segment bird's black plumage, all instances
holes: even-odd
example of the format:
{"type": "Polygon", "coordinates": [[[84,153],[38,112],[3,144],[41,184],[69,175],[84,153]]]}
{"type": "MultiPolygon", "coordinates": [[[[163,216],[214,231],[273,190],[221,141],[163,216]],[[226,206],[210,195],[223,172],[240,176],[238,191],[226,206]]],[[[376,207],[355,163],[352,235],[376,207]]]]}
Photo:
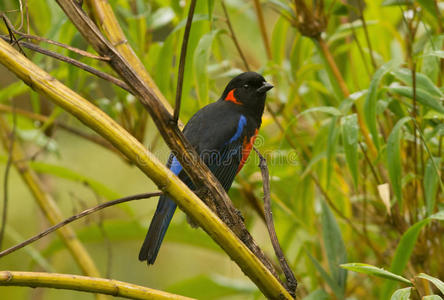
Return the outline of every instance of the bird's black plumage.
{"type": "MultiPolygon", "coordinates": [[[[251,150],[254,139],[260,126],[265,104],[266,92],[273,87],[260,74],[253,72],[245,72],[232,79],[228,84],[219,100],[202,108],[189,120],[183,131],[184,135],[195,149],[206,164],[227,192],[230,188],[236,174],[242,167],[251,150]]],[[[175,202],[165,195],[161,195],[158,205],[139,255],[139,260],[146,260],[148,264],[153,264],[157,256],[159,249],[176,208],[175,202]]],[[[183,181],[191,188],[193,188],[191,181],[183,170],[176,158],[171,154],[168,161],[167,166],[183,181]]]]}

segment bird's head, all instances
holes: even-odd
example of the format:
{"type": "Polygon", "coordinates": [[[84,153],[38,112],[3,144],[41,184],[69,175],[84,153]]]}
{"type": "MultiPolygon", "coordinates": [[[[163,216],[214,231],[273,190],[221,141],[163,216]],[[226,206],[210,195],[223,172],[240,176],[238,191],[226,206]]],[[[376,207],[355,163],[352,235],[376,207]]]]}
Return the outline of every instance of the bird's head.
{"type": "Polygon", "coordinates": [[[237,105],[245,107],[247,109],[260,114],[259,117],[261,117],[263,112],[266,96],[266,92],[274,86],[269,83],[259,74],[255,72],[245,72],[235,77],[229,82],[222,95],[221,100],[231,102],[237,105]]]}

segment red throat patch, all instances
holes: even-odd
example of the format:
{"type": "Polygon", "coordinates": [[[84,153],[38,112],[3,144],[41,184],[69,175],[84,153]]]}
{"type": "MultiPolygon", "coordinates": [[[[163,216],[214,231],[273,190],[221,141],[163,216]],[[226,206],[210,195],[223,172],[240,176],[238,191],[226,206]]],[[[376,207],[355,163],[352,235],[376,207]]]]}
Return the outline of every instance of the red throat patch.
{"type": "Polygon", "coordinates": [[[242,105],[242,103],[238,101],[234,95],[234,93],[235,89],[232,89],[227,95],[225,99],[225,101],[233,102],[234,103],[240,105],[242,105]]]}

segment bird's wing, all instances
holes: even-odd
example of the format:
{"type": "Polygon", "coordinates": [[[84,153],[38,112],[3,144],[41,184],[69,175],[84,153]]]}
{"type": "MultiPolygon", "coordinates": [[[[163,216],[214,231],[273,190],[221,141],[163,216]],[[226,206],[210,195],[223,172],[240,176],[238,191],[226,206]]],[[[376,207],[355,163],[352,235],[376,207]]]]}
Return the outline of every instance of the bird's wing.
{"type": "Polygon", "coordinates": [[[207,106],[194,115],[187,124],[184,130],[184,134],[199,154],[203,160],[225,189],[229,189],[239,168],[242,158],[242,147],[247,134],[247,118],[237,111],[227,110],[226,104],[220,102],[216,102],[207,106]]]}

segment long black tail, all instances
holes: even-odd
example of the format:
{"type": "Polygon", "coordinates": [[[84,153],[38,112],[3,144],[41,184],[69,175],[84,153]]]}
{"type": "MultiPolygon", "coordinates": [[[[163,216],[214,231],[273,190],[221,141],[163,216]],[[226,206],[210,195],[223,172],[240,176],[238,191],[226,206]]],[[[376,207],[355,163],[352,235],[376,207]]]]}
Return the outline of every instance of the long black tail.
{"type": "Polygon", "coordinates": [[[139,254],[139,260],[142,261],[146,260],[148,264],[154,264],[165,234],[173,216],[176,209],[176,204],[171,199],[164,195],[162,195],[159,199],[158,205],[156,211],[152,220],[148,231],[139,254]]]}

